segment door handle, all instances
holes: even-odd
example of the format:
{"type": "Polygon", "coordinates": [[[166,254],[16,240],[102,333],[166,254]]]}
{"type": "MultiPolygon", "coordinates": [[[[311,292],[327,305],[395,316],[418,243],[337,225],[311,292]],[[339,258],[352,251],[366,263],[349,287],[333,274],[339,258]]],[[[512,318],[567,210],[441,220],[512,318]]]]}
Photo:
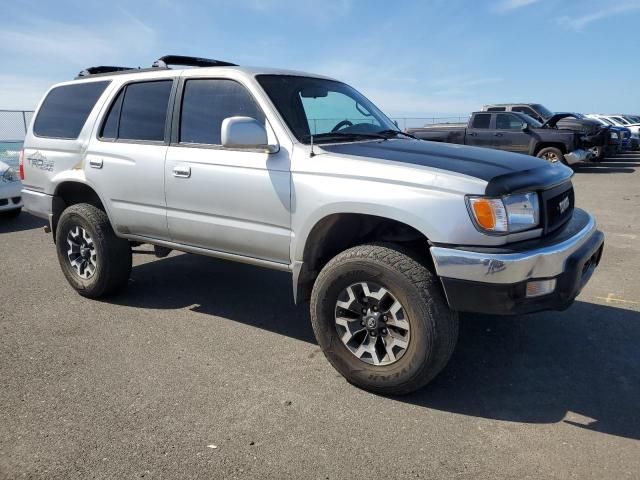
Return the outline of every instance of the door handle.
{"type": "Polygon", "coordinates": [[[91,158],[89,162],[91,168],[101,169],[103,166],[103,159],[101,158],[91,158]]]}
{"type": "Polygon", "coordinates": [[[189,178],[191,174],[191,168],[188,166],[177,166],[175,167],[174,167],[172,172],[174,177],[183,178],[189,178]]]}
{"type": "Polygon", "coordinates": [[[475,136],[473,137],[477,136],[477,133],[472,132],[468,134],[470,135],[468,136],[475,136]]]}
{"type": "Polygon", "coordinates": [[[495,133],[494,136],[498,137],[502,137],[504,135],[501,133],[495,133]]]}

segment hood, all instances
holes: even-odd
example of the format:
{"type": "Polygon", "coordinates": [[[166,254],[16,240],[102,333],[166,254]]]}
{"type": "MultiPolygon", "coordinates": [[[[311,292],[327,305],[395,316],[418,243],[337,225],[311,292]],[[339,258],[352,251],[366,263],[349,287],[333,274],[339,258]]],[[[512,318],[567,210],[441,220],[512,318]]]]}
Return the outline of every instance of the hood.
{"type": "Polygon", "coordinates": [[[559,121],[565,118],[574,118],[577,122],[581,123],[584,121],[589,124],[594,123],[598,123],[592,120],[586,121],[583,119],[576,117],[574,113],[565,112],[563,113],[557,113],[552,116],[545,121],[542,126],[545,127],[549,127],[553,128],[557,125],[558,121],[559,121]]]}
{"type": "Polygon", "coordinates": [[[462,174],[483,180],[488,183],[486,190],[486,195],[498,195],[531,189],[539,190],[548,188],[568,180],[572,174],[572,170],[559,163],[551,164],[546,161],[531,156],[489,149],[410,139],[391,139],[387,140],[336,144],[317,146],[327,152],[358,157],[368,160],[392,161],[409,165],[433,168],[462,174]]]}

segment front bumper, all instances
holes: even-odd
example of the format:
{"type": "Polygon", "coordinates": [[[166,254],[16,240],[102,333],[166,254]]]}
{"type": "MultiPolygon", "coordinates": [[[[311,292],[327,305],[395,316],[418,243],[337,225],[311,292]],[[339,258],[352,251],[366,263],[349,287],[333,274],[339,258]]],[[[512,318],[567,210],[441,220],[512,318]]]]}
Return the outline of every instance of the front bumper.
{"type": "Polygon", "coordinates": [[[604,242],[604,234],[596,228],[595,220],[586,212],[576,209],[572,218],[564,227],[547,238],[523,242],[507,248],[452,248],[436,246],[431,248],[436,271],[442,282],[449,305],[452,310],[496,314],[520,314],[546,310],[562,310],[570,306],[590,278],[601,258],[604,242]],[[526,297],[526,286],[529,281],[555,279],[556,285],[553,292],[539,297],[526,297]]]}
{"type": "Polygon", "coordinates": [[[13,182],[7,183],[0,181],[0,212],[4,212],[18,209],[23,207],[23,203],[21,193],[21,182],[13,182]]]}
{"type": "Polygon", "coordinates": [[[568,164],[571,165],[576,163],[587,162],[591,160],[593,156],[593,152],[589,150],[578,149],[563,155],[568,164]]]}

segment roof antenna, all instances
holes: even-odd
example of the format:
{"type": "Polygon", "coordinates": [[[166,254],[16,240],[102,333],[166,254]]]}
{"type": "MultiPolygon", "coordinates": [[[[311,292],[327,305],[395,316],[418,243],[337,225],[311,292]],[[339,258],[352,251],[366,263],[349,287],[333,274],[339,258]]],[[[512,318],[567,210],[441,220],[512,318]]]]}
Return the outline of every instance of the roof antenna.
{"type": "Polygon", "coordinates": [[[315,155],[313,148],[314,144],[313,139],[314,141],[314,136],[312,133],[310,136],[310,148],[311,146],[310,153],[310,158],[314,157],[315,155]]]}

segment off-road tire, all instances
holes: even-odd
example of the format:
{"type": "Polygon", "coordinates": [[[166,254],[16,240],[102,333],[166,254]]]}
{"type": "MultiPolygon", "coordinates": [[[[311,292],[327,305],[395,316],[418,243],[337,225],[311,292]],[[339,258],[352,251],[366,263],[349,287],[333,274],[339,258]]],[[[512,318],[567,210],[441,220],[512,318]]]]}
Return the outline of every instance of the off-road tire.
{"type": "Polygon", "coordinates": [[[455,347],[458,334],[458,315],[447,306],[438,279],[409,251],[397,245],[378,243],[353,247],[339,254],[325,265],[315,282],[310,300],[311,321],[316,338],[327,359],[350,383],[367,390],[385,395],[398,395],[410,393],[426,385],[445,367],[455,347]],[[374,365],[366,363],[354,355],[341,340],[335,325],[336,302],[341,291],[349,285],[362,281],[371,281],[385,288],[394,295],[406,311],[411,330],[409,344],[403,356],[390,365],[374,365]]]}
{"type": "Polygon", "coordinates": [[[544,147],[537,153],[537,157],[550,162],[553,161],[548,158],[545,158],[546,156],[551,155],[555,156],[557,159],[557,161],[566,164],[566,160],[564,159],[564,155],[560,149],[553,147],[544,147]]]}
{"type": "Polygon", "coordinates": [[[75,204],[64,210],[59,220],[56,231],[56,248],[59,262],[65,276],[69,283],[80,295],[91,298],[98,298],[110,295],[123,288],[127,285],[131,270],[132,262],[132,255],[129,242],[116,236],[105,212],[90,204],[75,204]],[[67,255],[68,244],[67,237],[70,230],[78,226],[82,228],[91,236],[97,255],[97,265],[95,271],[91,277],[86,279],[78,275],[72,266],[67,255]]]}

